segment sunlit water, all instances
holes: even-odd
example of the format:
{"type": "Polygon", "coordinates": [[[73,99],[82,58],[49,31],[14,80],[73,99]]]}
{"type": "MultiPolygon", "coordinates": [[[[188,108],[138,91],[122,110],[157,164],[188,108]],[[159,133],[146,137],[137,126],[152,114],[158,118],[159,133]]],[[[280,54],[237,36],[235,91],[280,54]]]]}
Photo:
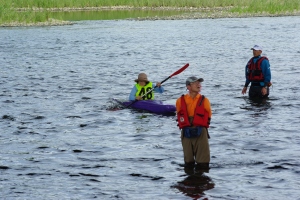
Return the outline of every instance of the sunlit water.
{"type": "Polygon", "coordinates": [[[72,26],[17,28],[0,28],[0,128],[0,196],[5,199],[196,199],[299,199],[300,193],[300,138],[299,133],[300,109],[300,39],[300,17],[289,17],[265,18],[153,21],[82,21],[72,26]],[[152,82],[161,81],[186,64],[190,64],[189,68],[164,83],[165,93],[156,95],[157,99],[173,105],[180,95],[186,93],[184,82],[187,77],[193,75],[204,78],[202,93],[210,99],[213,111],[213,116],[210,129],[211,167],[209,173],[190,175],[183,170],[183,156],[178,129],[174,116],[163,116],[126,109],[119,109],[110,98],[127,99],[138,73],[145,71],[152,82]],[[264,48],[263,54],[269,57],[272,70],[272,86],[269,99],[263,102],[252,102],[240,93],[244,83],[244,66],[252,54],[251,47],[255,44],[261,44],[264,48]]]}

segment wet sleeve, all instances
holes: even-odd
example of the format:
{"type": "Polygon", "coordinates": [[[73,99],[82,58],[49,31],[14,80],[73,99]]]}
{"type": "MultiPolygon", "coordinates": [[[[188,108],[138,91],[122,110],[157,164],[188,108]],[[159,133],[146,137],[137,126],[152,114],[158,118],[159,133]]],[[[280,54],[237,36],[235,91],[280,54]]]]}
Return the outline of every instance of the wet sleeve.
{"type": "Polygon", "coordinates": [[[261,65],[263,76],[264,74],[264,80],[265,86],[268,85],[269,82],[271,82],[271,74],[270,65],[268,60],[264,59],[261,65]]]}
{"type": "Polygon", "coordinates": [[[165,92],[164,91],[164,89],[161,85],[161,87],[158,87],[154,88],[154,92],[161,93],[165,92]]]}
{"type": "Polygon", "coordinates": [[[134,86],[131,91],[129,97],[129,101],[134,101],[135,100],[135,96],[137,91],[136,87],[134,86]]]}

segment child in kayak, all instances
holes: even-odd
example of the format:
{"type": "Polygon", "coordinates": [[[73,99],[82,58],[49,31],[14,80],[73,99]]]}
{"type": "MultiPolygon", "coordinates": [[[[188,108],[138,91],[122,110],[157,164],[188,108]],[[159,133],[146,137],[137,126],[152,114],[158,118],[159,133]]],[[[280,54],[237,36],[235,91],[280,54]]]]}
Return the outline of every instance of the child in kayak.
{"type": "Polygon", "coordinates": [[[140,73],[135,81],[136,83],[132,89],[130,95],[129,94],[129,99],[130,101],[139,100],[154,100],[154,92],[162,93],[164,92],[164,88],[162,87],[160,82],[157,82],[155,86],[153,88],[153,83],[149,81],[146,74],[144,73],[140,73]]]}

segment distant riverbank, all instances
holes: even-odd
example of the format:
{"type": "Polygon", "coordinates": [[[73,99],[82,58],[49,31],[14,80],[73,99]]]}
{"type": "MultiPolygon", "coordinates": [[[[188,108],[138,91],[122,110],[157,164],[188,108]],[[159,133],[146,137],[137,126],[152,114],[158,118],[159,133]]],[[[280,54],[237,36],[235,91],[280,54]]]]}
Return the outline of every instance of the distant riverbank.
{"type": "Polygon", "coordinates": [[[90,11],[106,11],[129,10],[127,11],[136,10],[154,10],[169,11],[171,10],[182,11],[181,14],[168,16],[155,16],[131,18],[131,20],[169,20],[192,19],[219,18],[235,18],[258,17],[265,17],[296,16],[300,16],[300,10],[284,11],[279,12],[261,11],[254,12],[253,10],[245,10],[233,6],[215,7],[174,7],[166,6],[150,7],[144,6],[140,7],[130,6],[102,6],[100,7],[73,7],[51,8],[40,8],[36,7],[30,8],[15,8],[13,14],[7,17],[2,17],[0,22],[0,26],[4,27],[27,26],[49,26],[70,25],[74,23],[74,22],[51,18],[51,13],[56,12],[67,12],[90,11]],[[21,15],[22,17],[18,16],[21,15]]]}

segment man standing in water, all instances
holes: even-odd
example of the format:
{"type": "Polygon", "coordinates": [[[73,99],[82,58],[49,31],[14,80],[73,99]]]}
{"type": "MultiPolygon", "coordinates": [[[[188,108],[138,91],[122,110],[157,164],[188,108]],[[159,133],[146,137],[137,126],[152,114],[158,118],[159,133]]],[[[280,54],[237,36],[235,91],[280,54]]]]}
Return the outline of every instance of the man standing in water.
{"type": "Polygon", "coordinates": [[[272,84],[271,83],[271,73],[269,61],[267,57],[261,56],[262,52],[262,47],[258,45],[254,45],[254,47],[250,49],[253,50],[253,56],[248,62],[245,68],[245,72],[246,80],[244,87],[242,90],[242,94],[244,94],[247,92],[247,88],[250,83],[251,83],[251,85],[249,91],[249,97],[252,98],[256,97],[263,98],[268,97],[269,93],[269,88],[272,84]]]}
{"type": "Polygon", "coordinates": [[[201,88],[201,82],[204,82],[203,78],[198,78],[193,76],[186,79],[186,86],[188,93],[178,98],[176,102],[176,106],[178,125],[181,130],[181,140],[183,149],[185,166],[185,170],[194,169],[194,166],[197,170],[208,171],[209,169],[210,155],[209,141],[208,143],[209,136],[207,128],[209,127],[210,122],[212,113],[210,105],[210,101],[203,95],[200,94],[201,88]],[[197,165],[195,167],[195,161],[197,165]]]}

